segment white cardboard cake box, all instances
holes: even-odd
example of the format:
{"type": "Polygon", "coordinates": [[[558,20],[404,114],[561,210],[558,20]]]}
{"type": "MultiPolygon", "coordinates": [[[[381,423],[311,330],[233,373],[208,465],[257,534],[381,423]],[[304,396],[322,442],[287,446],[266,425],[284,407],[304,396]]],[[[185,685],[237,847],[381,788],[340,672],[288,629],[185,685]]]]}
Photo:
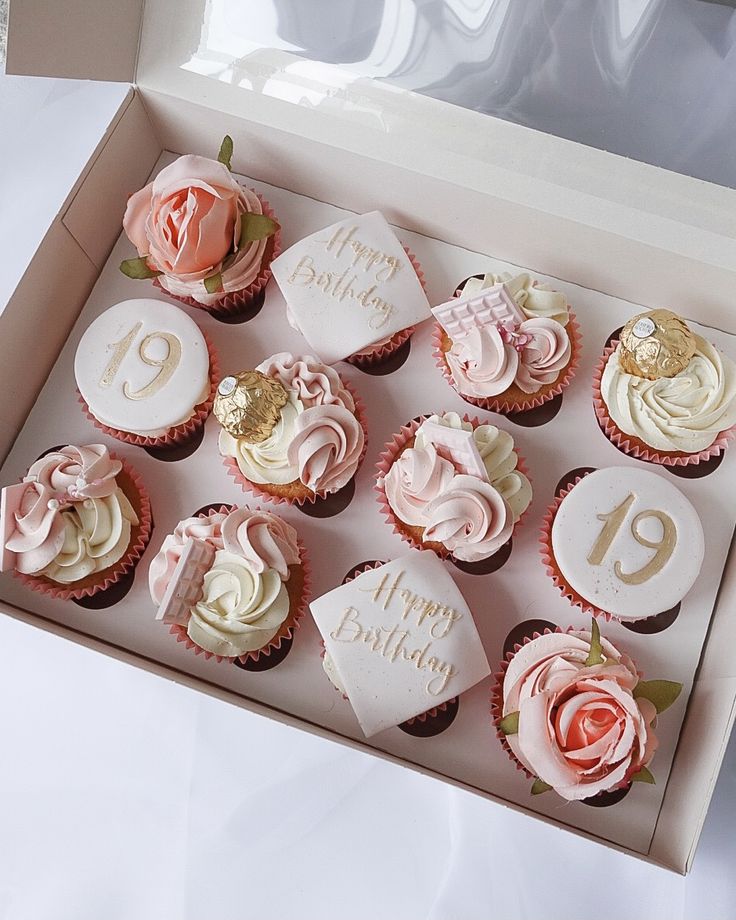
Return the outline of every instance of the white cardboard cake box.
{"type": "MultiPolygon", "coordinates": [[[[114,4],[75,0],[56,5],[45,0],[11,0],[6,72],[125,81],[132,86],[46,235],[0,319],[0,456],[5,459],[120,233],[120,220],[128,193],[144,184],[163,151],[209,154],[226,132],[235,140],[234,168],[266,183],[357,212],[379,209],[397,226],[639,304],[670,307],[703,324],[736,334],[736,192],[583,146],[370,80],[314,77],[291,56],[265,49],[237,61],[237,79],[222,83],[195,71],[196,52],[203,47],[212,3],[201,0],[119,0],[114,4]]],[[[684,874],[689,869],[735,715],[736,685],[733,648],[736,643],[736,561],[730,553],[656,826],[646,855],[573,828],[575,832],[684,874]]],[[[34,613],[32,595],[26,609],[0,602],[2,612],[248,709],[421,771],[505,805],[510,802],[432,769],[406,761],[162,663],[34,613]]]]}

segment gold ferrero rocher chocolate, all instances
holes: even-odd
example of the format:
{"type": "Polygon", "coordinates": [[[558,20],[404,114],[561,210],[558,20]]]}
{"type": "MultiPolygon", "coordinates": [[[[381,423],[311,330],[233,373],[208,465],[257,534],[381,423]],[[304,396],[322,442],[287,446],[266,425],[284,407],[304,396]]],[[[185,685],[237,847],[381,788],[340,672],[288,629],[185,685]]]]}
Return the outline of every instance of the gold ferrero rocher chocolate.
{"type": "Polygon", "coordinates": [[[281,417],[281,410],[288,400],[288,392],[279,381],[255,370],[249,370],[238,374],[226,377],[219,384],[214,402],[213,411],[223,428],[235,438],[243,439],[250,443],[260,443],[268,438],[281,417]]]}
{"type": "Polygon", "coordinates": [[[686,369],[696,349],[695,337],[683,320],[669,310],[657,309],[638,315],[627,322],[620,335],[619,365],[626,373],[654,380],[663,377],[672,378],[686,369]]]}

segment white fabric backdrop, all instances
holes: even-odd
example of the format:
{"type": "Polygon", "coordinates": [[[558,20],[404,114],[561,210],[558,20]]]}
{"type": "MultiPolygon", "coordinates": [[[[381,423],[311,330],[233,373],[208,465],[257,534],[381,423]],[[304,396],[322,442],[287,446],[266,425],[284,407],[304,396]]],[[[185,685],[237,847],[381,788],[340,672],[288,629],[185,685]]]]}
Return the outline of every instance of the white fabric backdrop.
{"type": "MultiPolygon", "coordinates": [[[[735,912],[736,741],[730,745],[692,874],[682,879],[403,770],[214,701],[3,617],[0,621],[0,790],[0,920],[182,920],[254,918],[261,920],[370,920],[380,915],[405,920],[473,920],[497,915],[512,920],[583,920],[731,918],[735,912]]],[[[0,310],[120,97],[121,88],[0,77],[0,310]]]]}

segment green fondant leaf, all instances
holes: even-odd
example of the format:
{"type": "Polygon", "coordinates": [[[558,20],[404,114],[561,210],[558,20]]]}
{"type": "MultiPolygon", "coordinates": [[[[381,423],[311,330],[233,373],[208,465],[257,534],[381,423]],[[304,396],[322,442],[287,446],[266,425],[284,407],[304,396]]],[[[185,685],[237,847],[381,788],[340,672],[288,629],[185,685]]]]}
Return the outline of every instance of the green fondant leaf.
{"type": "Polygon", "coordinates": [[[509,713],[509,714],[503,718],[499,724],[500,729],[504,735],[509,735],[518,733],[519,721],[519,711],[509,713]]]}
{"type": "Polygon", "coordinates": [[[221,292],[223,288],[222,276],[220,272],[204,279],[204,285],[207,293],[212,294],[221,292]]]}
{"type": "Polygon", "coordinates": [[[604,664],[604,659],[602,653],[602,647],[600,639],[600,630],[594,617],[591,626],[590,650],[585,662],[585,666],[588,667],[595,665],[604,664]]]}
{"type": "Polygon", "coordinates": [[[538,778],[534,780],[531,789],[531,795],[538,795],[548,791],[554,788],[549,784],[538,778]]]}
{"type": "Polygon", "coordinates": [[[658,713],[665,711],[668,707],[672,705],[678,697],[682,689],[682,684],[678,682],[663,680],[655,680],[645,681],[641,680],[634,689],[633,694],[635,698],[645,698],[649,700],[653,703],[658,713]]]}
{"type": "Polygon", "coordinates": [[[631,782],[642,782],[650,784],[655,784],[655,779],[653,775],[646,767],[642,767],[639,771],[631,776],[631,782]]]}
{"type": "Polygon", "coordinates": [[[223,140],[218,153],[217,160],[231,170],[231,161],[233,153],[233,143],[232,138],[227,134],[223,139],[223,140]]]}
{"type": "Polygon", "coordinates": [[[279,228],[278,222],[266,215],[247,212],[241,216],[241,228],[239,242],[239,248],[243,247],[249,242],[257,241],[268,237],[274,234],[279,228]]]}
{"type": "Polygon", "coordinates": [[[147,262],[147,257],[143,256],[138,258],[125,260],[119,266],[121,272],[128,277],[137,280],[157,277],[163,273],[150,268],[147,262]]]}

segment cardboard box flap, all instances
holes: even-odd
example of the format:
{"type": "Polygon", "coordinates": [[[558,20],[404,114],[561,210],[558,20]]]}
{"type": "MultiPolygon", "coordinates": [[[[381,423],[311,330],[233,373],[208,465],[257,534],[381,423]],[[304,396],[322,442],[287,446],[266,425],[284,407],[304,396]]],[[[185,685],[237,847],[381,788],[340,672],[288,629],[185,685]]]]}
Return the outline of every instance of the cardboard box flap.
{"type": "Polygon", "coordinates": [[[9,12],[6,74],[88,79],[133,83],[134,79],[142,12],[144,0],[117,0],[113,3],[88,2],[84,0],[68,0],[50,3],[46,0],[11,0],[9,12]]]}

